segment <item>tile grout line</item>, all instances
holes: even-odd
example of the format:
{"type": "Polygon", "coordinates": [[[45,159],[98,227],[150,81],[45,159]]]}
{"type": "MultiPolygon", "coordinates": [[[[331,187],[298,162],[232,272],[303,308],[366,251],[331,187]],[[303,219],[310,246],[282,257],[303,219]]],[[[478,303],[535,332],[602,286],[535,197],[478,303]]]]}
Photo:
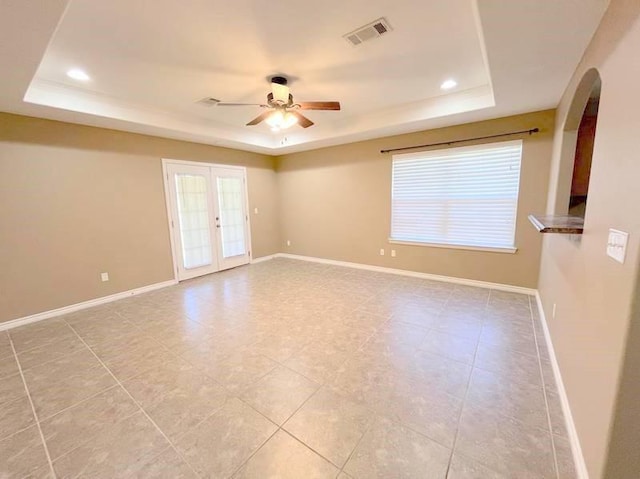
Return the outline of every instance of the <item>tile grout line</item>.
{"type": "MultiPolygon", "coordinates": [[[[350,453],[341,468],[340,466],[338,476],[341,472],[347,474],[344,469],[352,458],[355,452],[361,443],[365,436],[373,426],[374,421],[371,421],[367,426],[358,440],[353,449],[350,453]]],[[[374,419],[377,420],[377,418],[374,419]]]]}
{"type": "MultiPolygon", "coordinates": [[[[218,384],[223,388],[228,398],[234,398],[238,400],[273,424],[277,427],[276,431],[271,435],[232,473],[230,477],[237,473],[277,432],[281,430],[288,432],[279,425],[241,398],[239,393],[230,390],[216,379],[203,372],[197,365],[177,354],[153,336],[148,336],[154,341],[176,358],[188,363],[194,370],[212,380],[218,384]]],[[[172,442],[166,437],[162,431],[146,413],[142,405],[137,402],[109,369],[104,363],[103,365],[110,373],[118,383],[115,387],[120,386],[161,433],[166,438],[170,445],[167,449],[172,448],[183,460],[194,473],[199,477],[199,475],[179,452],[172,442]]],[[[216,409],[192,426],[191,430],[195,429],[219,412],[224,405],[216,409]]],[[[126,321],[130,321],[127,317],[116,311],[116,314],[126,321]]],[[[277,361],[273,360],[277,364],[290,370],[297,373],[277,361]]],[[[258,379],[256,383],[274,370],[272,369],[263,376],[258,379]]],[[[144,331],[134,323],[132,323],[138,330],[144,334],[144,331]]],[[[85,342],[85,346],[90,349],[93,354],[97,357],[90,347],[85,342]]],[[[304,405],[315,393],[304,401],[304,405]]],[[[188,433],[188,431],[179,435],[182,437],[188,433]]],[[[301,405],[292,415],[302,407],[301,405]]],[[[68,326],[73,329],[73,327],[67,323],[68,326]]],[[[79,336],[75,329],[74,333],[79,336]]],[[[310,378],[306,378],[313,382],[310,378]]],[[[145,374],[143,372],[139,374],[145,374]]],[[[80,338],[83,342],[85,341],[80,338]]],[[[97,358],[100,362],[101,360],[97,358]]]]}
{"type": "MultiPolygon", "coordinates": [[[[154,336],[149,334],[136,324],[120,312],[116,312],[116,314],[126,321],[130,322],[136,329],[157,344],[164,350],[175,358],[187,363],[197,371],[218,384],[230,395],[240,399],[239,395],[230,389],[216,378],[207,373],[200,365],[186,358],[182,355],[170,348],[154,336]]],[[[259,381],[275,370],[279,366],[284,367],[294,372],[297,372],[286,366],[283,363],[261,353],[257,353],[277,364],[276,366],[259,377],[255,382],[259,381]]],[[[225,361],[231,357],[234,353],[229,353],[228,355],[224,355],[222,361],[225,361]]],[[[208,324],[194,321],[210,330],[212,330],[208,324]]],[[[143,371],[131,377],[137,377],[147,371],[143,371]]],[[[188,321],[193,321],[186,314],[188,321]]],[[[255,343],[251,343],[247,348],[251,347],[255,343]]],[[[305,376],[304,377],[314,382],[316,382],[305,376]]]]}
{"type": "Polygon", "coordinates": [[[45,422],[58,415],[69,410],[86,402],[93,399],[99,395],[107,392],[118,386],[114,385],[107,388],[101,390],[94,394],[56,412],[40,420],[40,422],[45,422]]]}
{"type": "Polygon", "coordinates": [[[483,312],[484,316],[475,348],[473,358],[471,362],[471,369],[462,401],[460,412],[456,426],[453,443],[451,447],[451,452],[448,463],[445,478],[449,477],[449,475],[456,446],[463,414],[467,400],[474,369],[475,362],[486,320],[487,319],[486,314],[487,309],[490,302],[492,289],[489,289],[483,312]]]}
{"type": "MultiPolygon", "coordinates": [[[[190,361],[189,361],[175,352],[173,349],[169,348],[162,342],[152,335],[148,335],[147,331],[144,329],[137,323],[126,315],[118,311],[114,313],[131,323],[134,327],[142,333],[146,335],[161,347],[162,349],[167,351],[171,356],[179,358],[189,363],[197,370],[201,369],[190,361]]],[[[315,395],[315,393],[308,397],[296,410],[291,416],[284,421],[282,426],[278,426],[278,425],[274,423],[277,427],[277,428],[274,434],[281,430],[292,437],[298,442],[302,444],[313,451],[321,457],[326,460],[331,464],[333,464],[312,448],[296,437],[291,433],[284,428],[284,424],[315,395]]],[[[317,382],[309,378],[304,374],[297,371],[291,368],[284,364],[285,361],[281,362],[267,355],[261,353],[263,356],[268,358],[275,362],[276,364],[305,378],[315,383],[317,382]]],[[[268,420],[273,423],[270,419],[247,403],[243,399],[239,397],[240,392],[234,392],[227,390],[228,395],[241,401],[262,416],[263,416],[268,420]]],[[[372,427],[369,425],[358,441],[358,442],[351,452],[351,453],[340,470],[343,470],[346,465],[357,448],[362,440],[367,431],[372,427]]],[[[264,443],[259,446],[254,453],[249,456],[249,458],[239,467],[241,468],[260,450],[264,447],[267,442],[274,436],[272,435],[264,441],[264,443]]],[[[122,385],[122,384],[102,361],[98,357],[98,359],[106,369],[110,372],[112,376],[116,379],[117,385],[111,386],[114,388],[120,385],[125,391],[128,395],[128,391],[122,385]]],[[[191,316],[185,314],[185,318],[190,322],[203,325],[209,329],[211,325],[206,322],[201,322],[197,320],[191,319],[191,316]]],[[[359,350],[365,345],[367,344],[371,337],[375,336],[380,328],[375,328],[372,332],[358,349],[359,350]]],[[[204,419],[198,423],[198,425],[205,421],[209,418],[217,413],[220,410],[218,409],[210,414],[204,419]]],[[[455,287],[450,289],[450,293],[445,305],[449,303],[450,300],[453,296],[453,292],[455,291],[455,287]]],[[[474,356],[471,365],[472,369],[473,369],[478,349],[478,345],[477,343],[475,350],[474,356]]],[[[332,386],[328,383],[322,382],[319,389],[325,387],[331,388],[332,386]]],[[[175,447],[169,440],[169,446],[164,450],[173,449],[175,452],[175,447]]],[[[273,371],[271,370],[253,382],[258,382],[271,372],[273,371]]],[[[388,317],[382,324],[383,325],[388,324],[392,319],[392,317],[388,317]]],[[[356,307],[354,311],[361,311],[366,313],[367,311],[363,309],[359,309],[363,307],[361,306],[356,307]]],[[[89,346],[82,340],[83,344],[96,356],[97,356],[89,346]]],[[[411,430],[413,430],[410,426],[402,424],[399,420],[397,423],[411,430]]],[[[134,399],[134,403],[138,405],[141,411],[146,412],[134,399]]],[[[418,431],[413,431],[429,439],[429,437],[418,431]]],[[[215,378],[204,373],[207,376],[212,378],[214,381],[218,382],[215,378]]],[[[466,392],[465,394],[465,399],[463,399],[463,406],[466,401],[466,392]]],[[[467,391],[468,391],[470,380],[467,383],[467,391]]],[[[158,426],[152,421],[157,428],[162,432],[158,426]]],[[[486,322],[486,318],[484,318],[482,323],[486,322]]],[[[77,332],[74,329],[74,333],[79,336],[77,332]]],[[[349,361],[346,359],[343,365],[349,361]]],[[[353,354],[349,357],[353,358],[353,354]]],[[[451,464],[451,456],[449,462],[451,464]]],[[[427,332],[431,330],[432,329],[428,329],[427,332]]],[[[14,350],[14,357],[16,354],[14,350]]],[[[547,408],[547,415],[548,413],[548,406],[547,408]]],[[[186,464],[191,465],[185,461],[186,464]]],[[[539,353],[536,349],[538,356],[539,353]]],[[[432,331],[438,331],[437,329],[432,331]]],[[[100,394],[102,391],[96,394],[100,394]]],[[[237,470],[236,472],[233,474],[237,474],[237,470]]],[[[72,327],[67,323],[68,326],[72,327]]],[[[421,295],[417,295],[418,297],[421,295]]],[[[87,398],[87,400],[91,398],[87,398]]],[[[453,448],[452,453],[453,455],[453,448]]],[[[482,332],[482,326],[481,329],[482,332]]],[[[226,389],[227,388],[223,386],[226,389]]],[[[454,447],[455,450],[455,444],[454,447]]]]}
{"type": "MultiPolygon", "coordinates": [[[[296,441],[316,454],[321,458],[328,462],[329,464],[334,466],[338,471],[337,476],[342,472],[342,468],[341,468],[336,464],[328,459],[315,449],[310,446],[303,441],[292,433],[286,430],[281,428],[282,431],[296,441]]],[[[351,456],[350,454],[349,457],[345,462],[345,466],[351,456]]],[[[356,445],[355,449],[359,443],[362,438],[361,438],[356,445]]],[[[364,437],[364,432],[363,435],[364,437]]]]}
{"type": "Polygon", "coordinates": [[[546,387],[540,352],[540,347],[538,341],[538,335],[535,327],[531,297],[529,297],[529,308],[531,316],[531,320],[534,332],[534,340],[536,344],[537,357],[542,386],[543,395],[544,399],[548,425],[549,429],[554,465],[557,479],[561,479],[559,469],[552,423],[550,413],[549,404],[547,396],[546,387]]]}
{"type": "Polygon", "coordinates": [[[282,426],[290,419],[313,397],[326,385],[323,384],[312,394],[284,420],[282,425],[277,424],[268,417],[256,409],[250,404],[237,395],[236,398],[277,426],[277,430],[255,450],[239,467],[235,469],[233,473],[230,477],[232,477],[240,471],[280,430],[287,434],[323,459],[337,467],[340,473],[341,469],[338,466],[296,436],[291,432],[287,430],[282,426]]]}
{"type": "Polygon", "coordinates": [[[84,340],[73,327],[65,320],[66,323],[89,350],[96,359],[107,371],[113,378],[116,382],[129,397],[139,408],[139,409],[164,438],[177,454],[192,471],[196,477],[200,477],[200,476],[191,465],[178,450],[174,444],[162,430],[158,425],[149,415],[139,402],[133,397],[120,381],[84,340]]]}
{"type": "MultiPolygon", "coordinates": [[[[245,467],[252,458],[265,446],[277,433],[283,429],[271,420],[270,421],[277,426],[276,430],[262,443],[261,443],[257,449],[253,452],[237,467],[233,471],[228,477],[232,478],[237,475],[237,473],[241,471],[243,467],[245,467]]],[[[246,404],[250,407],[252,406],[246,404]]]]}
{"type": "MultiPolygon", "coordinates": [[[[183,361],[193,368],[194,370],[210,379],[223,388],[226,394],[240,399],[233,391],[229,390],[227,386],[223,384],[214,377],[208,374],[197,364],[189,360],[166,345],[154,336],[149,334],[136,324],[120,312],[116,312],[116,314],[126,321],[130,322],[134,328],[157,344],[166,352],[178,360],[183,361]]],[[[133,379],[144,374],[152,368],[149,368],[134,375],[126,379],[127,380],[133,379]]],[[[275,366],[272,370],[268,371],[265,375],[260,377],[261,379],[274,370],[275,366]]],[[[218,408],[215,412],[209,415],[204,419],[207,419],[218,411],[218,408]]],[[[197,323],[209,328],[205,323],[197,323]]],[[[232,355],[233,353],[224,356],[225,359],[232,355]]],[[[197,423],[196,426],[200,424],[204,420],[197,423]]],[[[192,320],[187,317],[188,321],[192,321],[192,320]]],[[[273,361],[279,364],[277,361],[273,361]]]]}
{"type": "MultiPolygon", "coordinates": [[[[287,434],[326,461],[336,467],[340,473],[342,469],[308,444],[283,427],[297,412],[303,408],[306,403],[312,399],[323,387],[332,387],[326,383],[319,384],[314,380],[278,362],[279,365],[292,372],[299,375],[312,382],[319,385],[318,389],[315,391],[306,399],[284,420],[282,425],[277,424],[242,398],[240,394],[233,396],[277,426],[277,430],[246,459],[234,472],[231,477],[239,471],[250,461],[252,457],[256,455],[277,432],[282,431],[287,434]]],[[[358,445],[362,438],[361,436],[358,445]]]]}
{"type": "Polygon", "coordinates": [[[54,479],[57,477],[53,465],[47,445],[43,434],[38,416],[30,393],[20,364],[13,340],[8,334],[10,343],[18,368],[20,375],[22,379],[25,390],[36,424],[44,450],[51,473],[54,479]]]}
{"type": "MultiPolygon", "coordinates": [[[[308,448],[331,464],[333,464],[338,470],[338,475],[344,472],[344,468],[349,461],[364,437],[373,425],[373,420],[367,426],[344,462],[342,466],[339,466],[321,454],[309,445],[287,430],[280,427],[280,429],[308,448]]],[[[333,389],[328,383],[324,383],[308,398],[284,421],[283,426],[292,417],[313,397],[323,388],[326,387],[333,389]]],[[[393,318],[389,317],[378,327],[374,329],[367,338],[357,349],[357,351],[361,351],[364,346],[383,328],[381,327],[385,325],[393,318]]],[[[358,312],[376,315],[376,314],[368,312],[359,306],[354,309],[350,313],[358,312]]],[[[342,367],[348,363],[355,356],[352,355],[342,363],[340,367],[342,367]]],[[[306,379],[316,382],[310,378],[306,379]]],[[[299,374],[306,378],[302,373],[299,374]]]]}
{"type": "MultiPolygon", "coordinates": [[[[436,440],[415,429],[409,425],[405,424],[401,421],[395,421],[394,419],[390,419],[393,423],[405,428],[419,435],[424,437],[429,440],[445,448],[449,449],[449,446],[446,446],[439,441],[436,440]]],[[[344,473],[344,469],[356,450],[359,445],[368,431],[370,430],[373,425],[373,421],[368,424],[363,433],[359,439],[343,465],[340,469],[340,473],[344,473]]],[[[438,314],[441,314],[446,308],[449,303],[452,296],[455,290],[455,286],[449,290],[449,294],[438,314]]],[[[426,335],[430,331],[438,332],[439,331],[429,328],[424,328],[426,335]]],[[[383,323],[383,325],[389,323],[393,319],[393,315],[383,323]]],[[[416,351],[421,351],[420,346],[416,347],[416,351]]],[[[376,330],[369,339],[375,335],[378,331],[376,330]]],[[[358,350],[362,349],[366,343],[364,343],[358,350]]],[[[452,450],[449,463],[453,454],[453,447],[452,450]]],[[[379,414],[374,411],[371,411],[377,416],[379,414]]],[[[455,360],[450,361],[460,362],[466,364],[461,361],[455,360]]],[[[470,366],[473,370],[473,360],[470,366]]],[[[485,309],[488,302],[488,298],[485,304],[485,309]]],[[[471,378],[471,374],[468,383],[469,384],[471,378]]],[[[477,352],[478,345],[476,345],[476,350],[477,352]]],[[[414,325],[411,323],[405,323],[407,324],[414,325]]],[[[475,359],[475,351],[474,353],[474,361],[475,359]]],[[[366,409],[369,409],[368,405],[366,409]]],[[[447,475],[448,473],[448,467],[447,469],[447,475]]],[[[416,295],[419,297],[421,295],[416,295]]],[[[419,327],[415,325],[413,326],[419,327]]],[[[464,404],[464,397],[463,402],[464,404]]],[[[466,397],[466,391],[465,394],[466,397]]]]}
{"type": "MultiPolygon", "coordinates": [[[[519,417],[506,414],[501,411],[494,413],[501,417],[516,421],[520,423],[521,421],[519,417]]],[[[474,362],[472,366],[473,369],[478,369],[487,372],[494,374],[493,370],[483,368],[483,367],[475,365],[475,355],[474,357],[474,362]]],[[[524,356],[529,357],[535,356],[530,354],[514,350],[510,350],[514,353],[524,356]]],[[[475,460],[485,467],[491,470],[495,471],[494,466],[489,466],[482,462],[475,460]]],[[[543,428],[536,426],[530,426],[536,429],[543,432],[550,432],[543,428]]],[[[539,356],[538,353],[537,344],[536,345],[536,360],[539,356]]],[[[476,356],[477,354],[477,350],[479,347],[479,343],[476,350],[476,356]]],[[[535,330],[534,332],[534,342],[535,340],[535,330]]],[[[545,406],[546,404],[546,394],[545,396],[545,406]]],[[[543,395],[544,393],[544,384],[543,386],[543,395]]],[[[555,458],[555,449],[554,452],[554,460],[555,458]]],[[[564,479],[559,477],[556,479],[564,479]]],[[[550,435],[553,437],[553,434],[550,435]]],[[[544,382],[542,379],[542,383],[544,382]]]]}
{"type": "MultiPolygon", "coordinates": [[[[197,365],[176,353],[154,337],[150,336],[155,342],[168,351],[176,358],[186,362],[201,374],[214,381],[222,387],[229,398],[235,398],[276,426],[277,428],[253,453],[234,470],[230,477],[237,473],[264,446],[280,429],[288,434],[291,434],[243,399],[240,391],[231,391],[225,385],[221,383],[215,378],[206,373],[197,365]]],[[[317,382],[290,368],[284,364],[263,354],[261,355],[267,357],[278,365],[257,379],[254,384],[258,382],[272,372],[275,368],[279,366],[299,375],[312,382],[318,384],[317,382]]],[[[191,428],[192,431],[219,412],[219,408],[209,414],[191,428]]],[[[317,391],[314,391],[287,419],[287,420],[295,414],[317,391]]],[[[119,312],[115,312],[120,318],[131,321],[119,312]]],[[[330,461],[305,444],[305,446],[317,453],[321,457],[331,463],[330,461]]],[[[132,323],[137,329],[144,333],[144,331],[134,323],[132,323]]],[[[199,323],[205,326],[208,326],[204,323],[199,323]]],[[[320,384],[318,390],[323,386],[320,384]]],[[[172,448],[174,446],[170,443],[172,448]]]]}
{"type": "MultiPolygon", "coordinates": [[[[391,422],[407,429],[445,448],[449,449],[449,446],[446,446],[439,441],[428,436],[422,432],[415,429],[411,426],[400,421],[390,418],[391,422]]],[[[373,426],[373,420],[367,426],[343,465],[340,469],[340,473],[345,473],[344,468],[352,457],[354,453],[366,434],[373,426]]],[[[441,314],[446,308],[456,288],[454,287],[449,290],[449,294],[438,314],[441,314]]],[[[430,328],[424,328],[426,334],[431,331],[437,332],[438,331],[430,328]]],[[[393,315],[383,323],[383,325],[388,323],[393,320],[393,315]]],[[[366,341],[358,350],[360,351],[366,344],[366,341]]],[[[418,346],[415,351],[421,351],[420,346],[418,346]]],[[[379,415],[376,411],[371,411],[377,416],[379,415]]],[[[369,339],[370,339],[379,331],[377,330],[369,339]]],[[[418,326],[411,323],[404,323],[409,324],[418,327],[418,326]]],[[[455,360],[451,360],[457,362],[462,362],[455,360]]],[[[473,361],[471,366],[473,370],[473,361]]],[[[368,405],[366,409],[370,409],[368,405]]],[[[415,296],[420,297],[420,294],[415,296]]],[[[478,346],[476,345],[476,351],[478,346]]],[[[475,353],[474,355],[474,361],[475,359],[475,353]]],[[[448,467],[447,469],[447,475],[448,473],[448,467]]],[[[451,456],[453,455],[453,450],[451,456]]]]}
{"type": "MultiPolygon", "coordinates": [[[[15,431],[8,435],[4,436],[0,436],[0,441],[8,440],[21,433],[34,426],[35,422],[34,423],[15,431]]],[[[18,398],[13,401],[11,401],[8,403],[3,404],[3,407],[4,406],[11,403],[12,402],[20,400],[24,398],[18,398]]]]}
{"type": "MultiPolygon", "coordinates": [[[[68,456],[75,451],[84,446],[94,438],[88,438],[76,446],[61,454],[53,459],[54,463],[55,462],[63,458],[68,456]]],[[[125,416],[121,418],[116,423],[121,422],[139,413],[139,411],[134,411],[134,412],[125,416]]],[[[114,387],[118,387],[115,384],[114,387]]]]}
{"type": "Polygon", "coordinates": [[[335,464],[330,460],[312,447],[299,438],[292,432],[282,427],[294,416],[315,396],[325,387],[330,387],[326,384],[323,384],[312,394],[297,408],[294,411],[283,423],[280,427],[283,431],[308,448],[324,459],[331,464],[335,465],[341,471],[337,464],[335,464]]]}

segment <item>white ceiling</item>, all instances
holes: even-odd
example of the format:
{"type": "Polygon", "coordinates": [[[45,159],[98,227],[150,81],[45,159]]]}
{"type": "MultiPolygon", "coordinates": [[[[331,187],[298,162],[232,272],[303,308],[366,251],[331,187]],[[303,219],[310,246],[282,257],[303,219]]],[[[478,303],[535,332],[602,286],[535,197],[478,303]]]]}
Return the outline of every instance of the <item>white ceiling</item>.
{"type": "Polygon", "coordinates": [[[555,107],[604,11],[609,0],[421,0],[324,0],[320,2],[245,0],[214,2],[210,0],[26,0],[0,3],[0,71],[8,72],[0,87],[0,110],[275,154],[555,107]],[[264,124],[249,128],[244,124],[262,111],[257,107],[205,107],[195,102],[208,95],[229,102],[263,102],[270,88],[268,78],[277,73],[287,76],[296,101],[337,100],[343,105],[340,112],[305,112],[317,124],[305,130],[297,126],[276,134],[264,124]],[[354,48],[341,36],[384,15],[393,31],[354,48]],[[65,73],[73,67],[85,70],[92,79],[83,83],[68,78],[65,73]],[[440,89],[441,82],[454,77],[459,85],[446,93],[440,89]]]}

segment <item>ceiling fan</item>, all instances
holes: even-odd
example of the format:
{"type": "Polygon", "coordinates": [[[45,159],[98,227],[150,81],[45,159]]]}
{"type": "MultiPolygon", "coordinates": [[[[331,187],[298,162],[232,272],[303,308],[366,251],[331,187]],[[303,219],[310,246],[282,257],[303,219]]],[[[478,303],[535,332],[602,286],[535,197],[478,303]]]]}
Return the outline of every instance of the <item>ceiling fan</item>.
{"type": "Polygon", "coordinates": [[[303,128],[307,128],[315,124],[299,112],[299,110],[328,110],[333,111],[340,110],[340,102],[333,101],[294,102],[293,97],[289,90],[287,78],[280,76],[275,76],[271,78],[271,87],[272,91],[267,95],[267,104],[218,102],[216,106],[257,106],[268,109],[246,124],[248,126],[254,126],[264,121],[271,126],[274,131],[287,128],[297,123],[303,128]]]}

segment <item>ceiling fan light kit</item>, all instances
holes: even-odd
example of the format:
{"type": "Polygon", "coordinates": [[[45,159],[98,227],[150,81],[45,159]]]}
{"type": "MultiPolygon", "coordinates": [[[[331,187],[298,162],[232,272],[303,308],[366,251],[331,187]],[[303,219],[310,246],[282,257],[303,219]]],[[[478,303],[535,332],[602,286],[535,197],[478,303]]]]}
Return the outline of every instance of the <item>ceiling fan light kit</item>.
{"type": "Polygon", "coordinates": [[[272,129],[272,131],[278,131],[282,129],[286,129],[292,126],[298,122],[298,118],[290,112],[281,110],[277,110],[272,112],[266,120],[266,122],[272,129]]]}
{"type": "Polygon", "coordinates": [[[315,124],[297,110],[315,110],[336,111],[340,110],[340,103],[336,101],[316,101],[295,103],[289,89],[287,78],[280,76],[275,76],[271,78],[271,91],[267,96],[267,104],[236,103],[220,102],[216,103],[217,106],[258,106],[269,109],[246,124],[246,126],[254,126],[264,121],[271,127],[272,131],[279,131],[298,124],[303,128],[307,128],[315,124]]]}

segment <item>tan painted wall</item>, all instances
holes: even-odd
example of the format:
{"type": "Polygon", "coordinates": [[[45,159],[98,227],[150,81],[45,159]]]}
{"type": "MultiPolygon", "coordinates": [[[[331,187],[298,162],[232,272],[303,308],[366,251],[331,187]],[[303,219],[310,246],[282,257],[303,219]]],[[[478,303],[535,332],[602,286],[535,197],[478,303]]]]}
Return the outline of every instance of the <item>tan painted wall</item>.
{"type": "Polygon", "coordinates": [[[281,248],[282,252],[465,278],[530,287],[537,286],[541,241],[540,236],[528,222],[527,215],[532,212],[543,212],[545,207],[554,122],[554,111],[536,113],[356,143],[283,156],[278,159],[278,179],[280,196],[281,248]],[[393,244],[389,244],[391,196],[391,154],[380,154],[381,149],[415,145],[529,129],[534,127],[541,127],[541,133],[524,137],[523,157],[516,237],[517,254],[509,254],[393,244]],[[393,247],[397,252],[397,258],[390,257],[389,252],[393,247]],[[386,256],[378,256],[381,248],[386,250],[386,256]],[[285,246],[288,238],[292,246],[285,246]]]}
{"type": "Polygon", "coordinates": [[[570,107],[581,78],[591,68],[597,68],[603,81],[585,220],[585,232],[580,242],[558,235],[545,235],[539,287],[554,346],[588,469],[591,478],[631,479],[640,477],[639,443],[640,425],[640,383],[638,379],[640,338],[636,323],[633,335],[628,335],[635,291],[640,242],[640,140],[640,96],[637,89],[640,84],[640,3],[636,0],[612,0],[604,19],[567,89],[557,110],[556,131],[550,188],[549,211],[561,211],[566,207],[571,179],[572,150],[566,147],[575,139],[562,137],[565,120],[574,113],[570,107]],[[623,266],[605,255],[609,227],[630,232],[626,262],[623,266]],[[553,303],[557,303],[556,318],[552,317],[553,303]],[[617,400],[618,390],[625,392],[617,400]]]}
{"type": "Polygon", "coordinates": [[[240,151],[0,113],[0,322],[171,279],[173,275],[162,175],[161,157],[248,166],[249,210],[259,207],[259,215],[251,215],[253,252],[254,257],[276,253],[278,247],[277,198],[275,174],[272,157],[240,151]],[[102,284],[98,275],[103,271],[109,271],[110,281],[102,284]]]}

